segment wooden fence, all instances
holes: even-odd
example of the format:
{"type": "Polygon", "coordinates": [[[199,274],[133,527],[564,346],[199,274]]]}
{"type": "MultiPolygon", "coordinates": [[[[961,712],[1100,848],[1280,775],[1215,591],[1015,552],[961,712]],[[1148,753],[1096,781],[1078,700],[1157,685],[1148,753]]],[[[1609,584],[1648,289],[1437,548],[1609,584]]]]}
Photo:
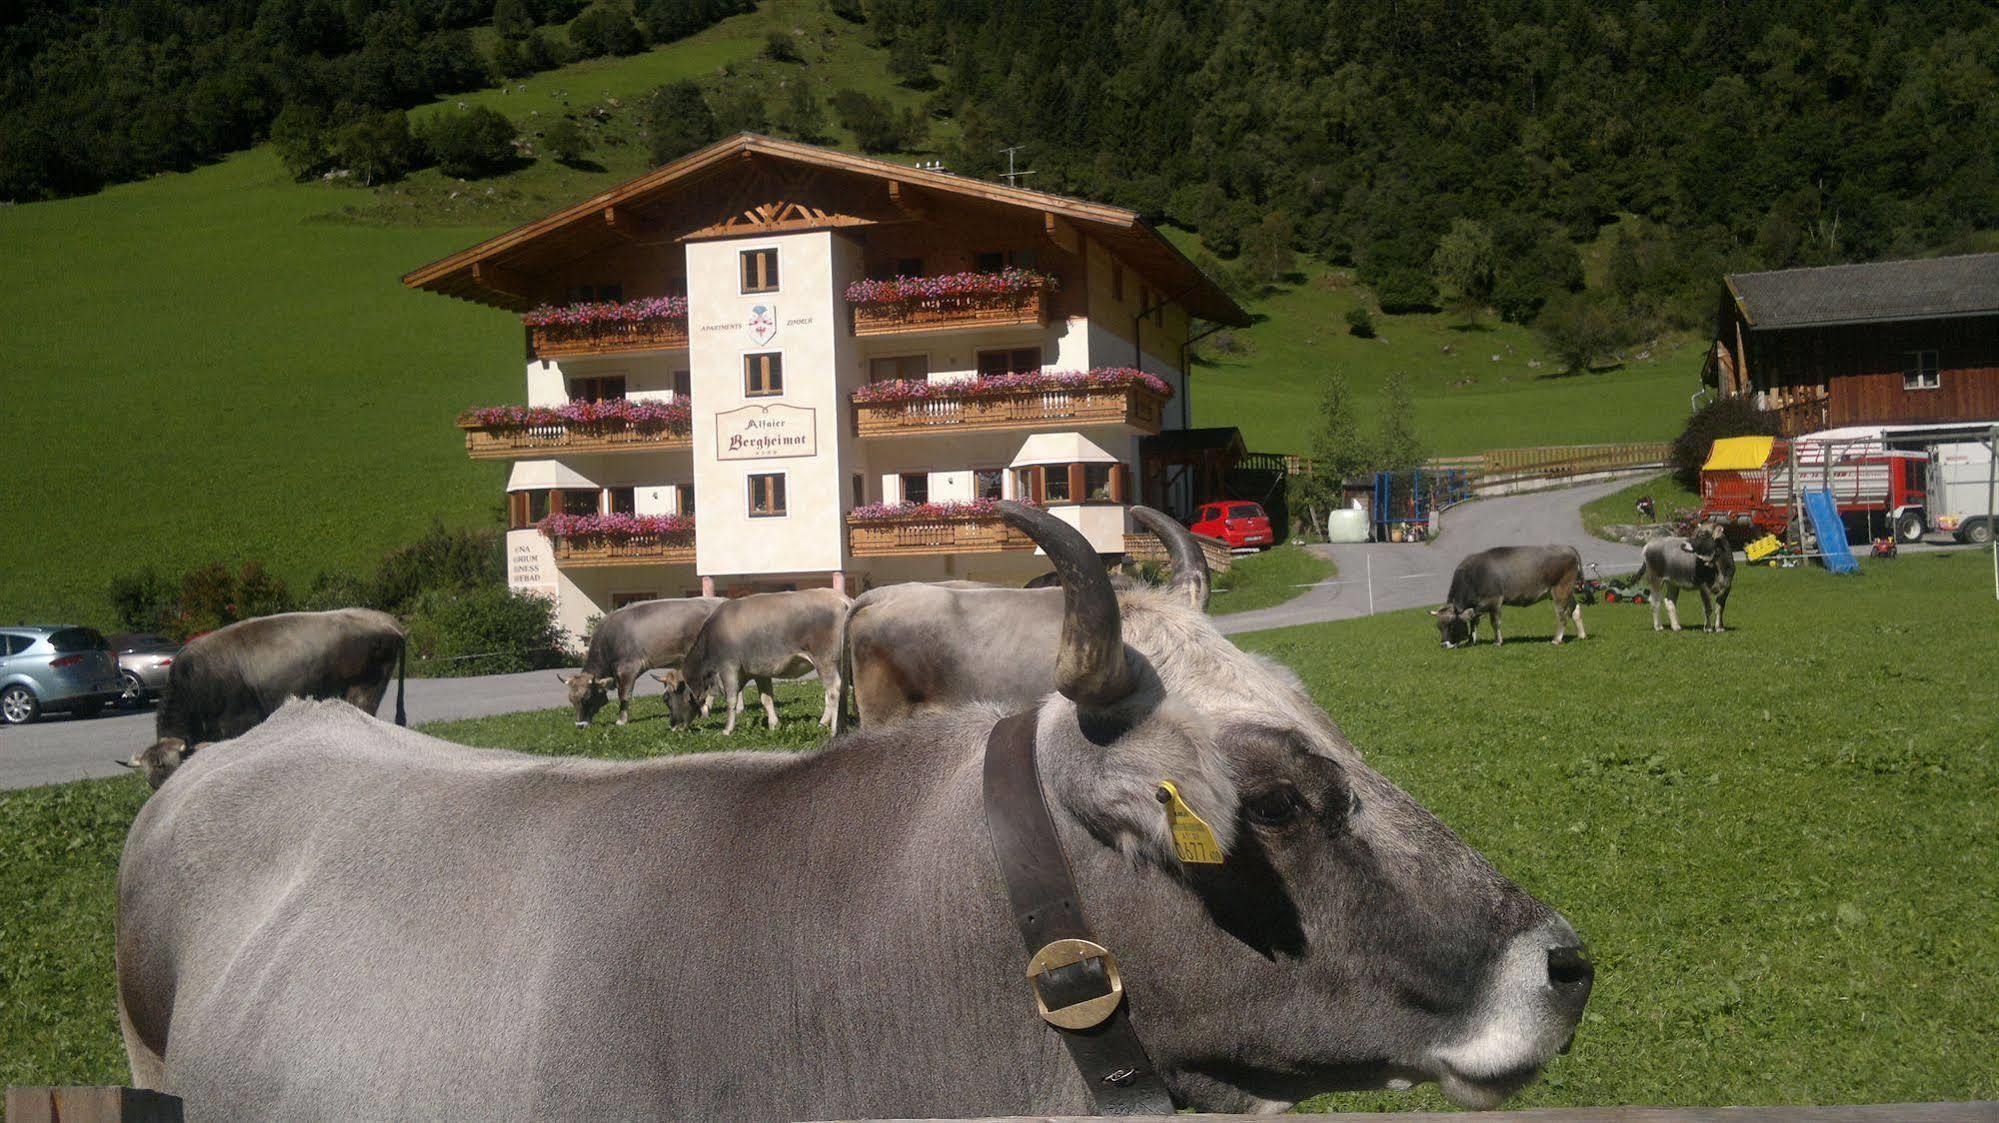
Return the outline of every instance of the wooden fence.
{"type": "MultiPolygon", "coordinates": [[[[1432,458],[1423,467],[1433,471],[1456,470],[1465,472],[1476,488],[1533,480],[1556,480],[1578,476],[1664,465],[1671,446],[1665,442],[1636,442],[1501,449],[1489,450],[1481,454],[1432,458]]],[[[1309,457],[1285,456],[1283,460],[1290,474],[1309,473],[1315,468],[1309,457]]]]}

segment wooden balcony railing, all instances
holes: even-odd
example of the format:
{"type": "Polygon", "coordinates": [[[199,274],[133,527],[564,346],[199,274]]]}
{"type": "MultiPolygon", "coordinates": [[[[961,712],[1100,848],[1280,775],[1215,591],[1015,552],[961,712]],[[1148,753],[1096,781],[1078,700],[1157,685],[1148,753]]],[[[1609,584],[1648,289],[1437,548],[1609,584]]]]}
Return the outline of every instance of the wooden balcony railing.
{"type": "Polygon", "coordinates": [[[1161,431],[1166,398],[1141,384],[1123,388],[1051,389],[1020,391],[1000,395],[954,396],[883,402],[854,402],[856,432],[862,437],[1045,427],[1053,424],[1076,425],[1124,424],[1154,434],[1161,431]]]}
{"type": "Polygon", "coordinates": [[[532,357],[539,358],[609,354],[643,350],[680,349],[688,347],[688,325],[685,318],[570,325],[529,325],[529,346],[532,357]]]}
{"type": "Polygon", "coordinates": [[[1036,544],[1026,534],[1008,525],[998,515],[962,515],[875,521],[849,521],[850,552],[855,557],[867,557],[1032,550],[1036,544]]]}
{"type": "Polygon", "coordinates": [[[1044,289],[1024,292],[1001,294],[968,294],[852,306],[852,329],[855,336],[879,335],[964,328],[1046,324],[1049,311],[1049,295],[1044,289]]]}
{"type": "Polygon", "coordinates": [[[551,540],[554,558],[558,566],[583,567],[644,564],[693,564],[695,560],[695,544],[690,536],[651,536],[619,537],[587,536],[575,538],[558,537],[551,540]]]}
{"type": "Polygon", "coordinates": [[[604,453],[626,451],[665,451],[691,448],[691,435],[688,431],[613,422],[595,422],[585,425],[555,424],[520,426],[490,427],[471,422],[459,423],[464,430],[468,456],[473,459],[505,459],[542,456],[552,453],[604,453]]]}

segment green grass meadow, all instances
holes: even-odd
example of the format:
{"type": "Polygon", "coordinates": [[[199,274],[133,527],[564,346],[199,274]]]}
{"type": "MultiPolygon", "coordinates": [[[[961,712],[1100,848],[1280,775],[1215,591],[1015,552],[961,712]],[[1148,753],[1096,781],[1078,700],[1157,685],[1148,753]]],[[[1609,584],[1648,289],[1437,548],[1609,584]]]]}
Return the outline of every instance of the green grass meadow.
{"type": "Polygon", "coordinates": [[[1609,537],[1603,532],[1606,526],[1614,524],[1632,524],[1640,521],[1635,506],[1640,497],[1651,496],[1659,521],[1668,521],[1677,509],[1697,510],[1703,502],[1700,495],[1683,487],[1669,472],[1639,480],[1619,490],[1584,504],[1579,511],[1586,530],[1599,537],[1609,537]]]}
{"type": "Polygon", "coordinates": [[[1215,576],[1209,610],[1214,615],[1226,615],[1268,607],[1290,600],[1304,592],[1301,586],[1330,579],[1337,569],[1334,563],[1299,546],[1286,543],[1256,554],[1233,558],[1229,569],[1215,576]]]}
{"type": "MultiPolygon", "coordinates": [[[[1599,969],[1595,994],[1574,1046],[1515,1105],[1837,1103],[1999,1098],[1999,874],[1992,843],[1999,830],[1999,718],[1989,705],[1999,666],[1989,558],[1961,552],[1865,563],[1859,577],[1750,567],[1740,572],[1726,635],[1653,633],[1644,607],[1585,608],[1591,639],[1556,648],[1540,641],[1549,621],[1523,627],[1506,646],[1443,651],[1418,611],[1238,637],[1295,668],[1376,768],[1397,781],[1525,887],[1567,914],[1586,936],[1599,969]]],[[[116,1083],[126,1078],[111,996],[113,877],[124,830],[146,794],[139,780],[122,777],[0,795],[0,1083],[116,1083]]],[[[790,685],[780,691],[787,728],[773,736],[752,723],[726,742],[713,716],[688,735],[668,731],[655,693],[638,703],[632,727],[573,730],[564,710],[437,725],[429,731],[459,741],[546,753],[633,756],[739,747],[804,748],[817,742],[815,692],[790,685]]],[[[1411,1094],[1329,1095],[1310,1106],[1346,1110],[1438,1107],[1442,1100],[1428,1087],[1411,1094]]]]}
{"type": "Polygon", "coordinates": [[[1343,316],[1357,304],[1375,309],[1373,294],[1345,271],[1307,262],[1296,284],[1278,286],[1246,306],[1258,322],[1235,335],[1242,348],[1238,353],[1215,353],[1195,368],[1191,388],[1194,425],[1238,425],[1252,450],[1304,453],[1315,429],[1321,388],[1331,372],[1347,378],[1366,434],[1375,431],[1384,383],[1399,371],[1411,386],[1416,428],[1431,455],[1470,454],[1493,448],[1671,439],[1689,414],[1689,395],[1698,388],[1703,349],[1691,338],[1671,338],[1648,348],[1632,348],[1622,365],[1572,376],[1563,374],[1532,331],[1486,315],[1473,327],[1452,313],[1374,314],[1377,338],[1363,339],[1350,334],[1343,316]]]}

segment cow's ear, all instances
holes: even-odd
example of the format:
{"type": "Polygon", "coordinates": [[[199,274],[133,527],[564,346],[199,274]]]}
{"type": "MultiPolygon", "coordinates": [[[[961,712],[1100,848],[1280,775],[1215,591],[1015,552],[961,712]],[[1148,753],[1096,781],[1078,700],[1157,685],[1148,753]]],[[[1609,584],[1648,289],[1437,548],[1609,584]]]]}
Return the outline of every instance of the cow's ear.
{"type": "Polygon", "coordinates": [[[609,689],[615,686],[618,682],[616,675],[607,675],[605,676],[598,676],[596,680],[597,685],[605,689],[609,689]]]}

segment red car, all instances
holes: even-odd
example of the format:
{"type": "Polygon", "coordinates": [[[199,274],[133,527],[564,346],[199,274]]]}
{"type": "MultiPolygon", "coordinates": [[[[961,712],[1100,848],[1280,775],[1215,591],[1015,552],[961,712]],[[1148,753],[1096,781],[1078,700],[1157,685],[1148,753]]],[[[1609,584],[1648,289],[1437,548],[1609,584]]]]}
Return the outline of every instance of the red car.
{"type": "Polygon", "coordinates": [[[1221,540],[1233,549],[1246,548],[1267,548],[1275,544],[1272,527],[1264,509],[1258,503],[1238,501],[1216,501],[1202,504],[1189,528],[1195,533],[1221,540]]]}

